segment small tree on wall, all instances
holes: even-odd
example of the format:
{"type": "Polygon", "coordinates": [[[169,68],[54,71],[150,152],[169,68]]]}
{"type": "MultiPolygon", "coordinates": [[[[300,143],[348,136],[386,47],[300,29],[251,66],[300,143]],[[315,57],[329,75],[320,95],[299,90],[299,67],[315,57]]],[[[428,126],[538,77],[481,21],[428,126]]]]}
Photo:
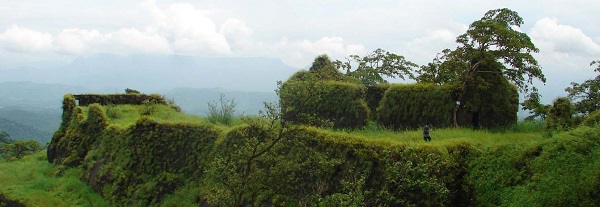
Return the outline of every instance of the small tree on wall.
{"type": "Polygon", "coordinates": [[[398,55],[381,49],[377,49],[363,57],[356,55],[350,55],[345,62],[338,60],[333,62],[337,69],[344,71],[346,71],[346,75],[358,79],[367,87],[373,87],[379,84],[386,83],[388,82],[383,77],[394,78],[400,78],[404,80],[406,77],[414,79],[413,68],[417,68],[417,64],[407,61],[404,56],[398,55]]]}

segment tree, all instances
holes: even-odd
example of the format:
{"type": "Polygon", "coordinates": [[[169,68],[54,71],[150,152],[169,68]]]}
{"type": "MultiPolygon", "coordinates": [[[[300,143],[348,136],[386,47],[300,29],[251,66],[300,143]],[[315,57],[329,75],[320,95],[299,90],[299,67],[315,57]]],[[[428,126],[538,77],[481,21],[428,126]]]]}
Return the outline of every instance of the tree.
{"type": "Polygon", "coordinates": [[[15,141],[11,139],[10,140],[10,136],[7,132],[3,131],[0,131],[0,143],[9,144],[13,142],[15,141]]]}
{"type": "Polygon", "coordinates": [[[560,97],[555,100],[552,106],[548,111],[548,117],[545,121],[546,129],[551,131],[554,130],[559,130],[564,131],[568,130],[572,127],[573,123],[572,114],[573,116],[573,106],[569,99],[565,97],[560,97]]]}
{"type": "Polygon", "coordinates": [[[10,144],[4,145],[3,148],[3,153],[5,158],[14,158],[19,159],[26,155],[31,154],[38,152],[42,150],[42,148],[38,142],[33,140],[28,140],[30,141],[16,141],[10,144]]]}
{"type": "Polygon", "coordinates": [[[387,82],[384,78],[384,76],[391,78],[398,78],[405,79],[405,76],[414,79],[413,68],[418,66],[416,64],[406,60],[403,56],[399,55],[380,49],[376,49],[375,51],[363,57],[356,55],[352,55],[346,58],[346,62],[344,62],[337,60],[334,63],[337,69],[346,71],[346,75],[360,80],[365,86],[370,87],[387,82]],[[354,65],[356,68],[352,69],[354,65]]]}
{"type": "Polygon", "coordinates": [[[525,100],[522,104],[522,109],[525,110],[530,110],[531,115],[527,117],[526,116],[526,120],[533,120],[539,117],[543,122],[546,118],[547,118],[549,109],[553,106],[550,105],[542,104],[541,105],[539,100],[541,95],[540,96],[538,92],[531,92],[533,93],[529,94],[529,98],[525,100]]]}
{"type": "MultiPolygon", "coordinates": [[[[356,82],[356,80],[343,74],[336,69],[336,65],[332,62],[328,56],[324,54],[319,56],[315,58],[312,65],[309,69],[310,74],[312,74],[316,80],[325,81],[335,81],[352,82],[356,82]]],[[[291,80],[297,77],[293,76],[289,78],[291,80]]]]}
{"type": "Polygon", "coordinates": [[[431,63],[421,66],[419,70],[416,71],[417,75],[414,79],[418,82],[432,83],[438,85],[450,84],[458,80],[459,72],[456,68],[461,66],[451,65],[457,62],[450,61],[446,61],[451,54],[452,50],[448,49],[444,49],[442,52],[438,53],[431,63]]]}
{"type": "MultiPolygon", "coordinates": [[[[435,81],[444,82],[451,82],[457,86],[457,101],[458,105],[454,110],[454,125],[457,126],[457,114],[460,108],[466,104],[466,98],[469,88],[476,88],[475,81],[481,74],[488,73],[497,73],[502,75],[506,79],[516,86],[519,91],[525,93],[536,92],[537,90],[533,85],[533,80],[537,79],[545,82],[546,80],[537,61],[530,53],[539,51],[531,41],[527,35],[514,29],[523,25],[523,20],[516,12],[506,8],[489,11],[479,20],[472,23],[466,33],[457,37],[456,42],[460,45],[453,51],[447,51],[443,52],[444,61],[440,66],[439,74],[453,74],[444,79],[432,79],[435,81]]],[[[436,70],[434,68],[426,66],[424,70],[436,70]]],[[[420,79],[428,80],[429,78],[424,77],[420,79]]]]}
{"type": "Polygon", "coordinates": [[[125,91],[126,94],[140,94],[142,93],[134,89],[126,88],[125,91]]]}
{"type": "MultiPolygon", "coordinates": [[[[589,114],[594,111],[600,109],[600,74],[593,79],[589,79],[580,84],[573,82],[571,83],[571,87],[566,88],[565,91],[568,92],[568,96],[575,104],[575,110],[579,113],[585,114],[589,114]]],[[[600,60],[590,62],[590,66],[597,65],[597,67],[594,71],[600,73],[600,60]]]]}

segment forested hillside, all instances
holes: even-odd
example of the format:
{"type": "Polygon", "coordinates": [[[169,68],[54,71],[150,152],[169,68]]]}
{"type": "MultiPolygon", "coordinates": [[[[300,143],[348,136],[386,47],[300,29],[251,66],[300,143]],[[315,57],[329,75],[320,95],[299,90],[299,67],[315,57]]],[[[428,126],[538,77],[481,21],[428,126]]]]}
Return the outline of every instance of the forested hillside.
{"type": "Polygon", "coordinates": [[[10,137],[17,140],[36,140],[41,144],[45,144],[51,141],[52,136],[52,132],[42,131],[31,126],[25,125],[5,119],[5,118],[0,117],[0,131],[5,131],[12,136],[10,137]]]}

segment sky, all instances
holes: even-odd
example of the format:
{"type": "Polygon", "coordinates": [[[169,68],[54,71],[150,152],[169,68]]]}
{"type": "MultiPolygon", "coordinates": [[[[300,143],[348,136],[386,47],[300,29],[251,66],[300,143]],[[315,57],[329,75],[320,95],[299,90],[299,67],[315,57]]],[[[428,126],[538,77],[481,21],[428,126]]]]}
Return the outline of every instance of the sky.
{"type": "Polygon", "coordinates": [[[308,67],[315,57],[326,53],[333,59],[342,59],[352,54],[365,55],[378,48],[404,56],[408,60],[421,65],[427,64],[444,48],[456,48],[455,38],[466,31],[470,23],[479,19],[490,9],[508,8],[519,13],[525,22],[518,30],[526,33],[541,51],[533,55],[542,67],[547,79],[546,85],[537,82],[546,103],[562,93],[570,82],[581,82],[597,75],[589,64],[593,60],[600,60],[600,23],[596,14],[600,9],[600,1],[594,0],[486,0],[422,0],[418,1],[390,0],[357,1],[353,0],[208,0],[204,1],[158,0],[133,1],[123,0],[88,0],[84,1],[64,0],[0,0],[0,66],[15,67],[35,62],[58,64],[73,62],[76,58],[102,54],[135,55],[141,54],[164,55],[186,55],[208,57],[267,57],[281,59],[284,63],[300,69],[308,67]]]}

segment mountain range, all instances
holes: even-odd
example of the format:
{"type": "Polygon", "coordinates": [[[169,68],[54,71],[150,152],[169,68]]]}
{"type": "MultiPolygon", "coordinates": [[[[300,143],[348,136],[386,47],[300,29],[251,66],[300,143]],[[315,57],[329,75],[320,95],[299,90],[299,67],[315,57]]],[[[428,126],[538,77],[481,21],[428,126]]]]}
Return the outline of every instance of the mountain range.
{"type": "Polygon", "coordinates": [[[3,74],[0,78],[0,82],[15,81],[29,81],[37,83],[63,84],[77,86],[82,86],[93,89],[113,90],[121,90],[125,88],[132,88],[142,91],[149,91],[166,90],[176,88],[222,88],[230,90],[271,92],[276,88],[276,81],[285,80],[298,70],[285,64],[278,59],[269,58],[237,57],[225,58],[184,56],[176,55],[166,56],[142,55],[124,56],[103,54],[89,57],[79,58],[68,64],[46,68],[23,67],[15,68],[0,68],[3,74]]]}
{"type": "Polygon", "coordinates": [[[279,80],[285,80],[297,70],[285,64],[278,59],[268,58],[220,58],[181,56],[176,55],[168,56],[138,55],[132,56],[106,55],[96,55],[79,59],[67,64],[37,64],[13,68],[0,67],[0,131],[6,131],[15,139],[33,139],[43,143],[47,142],[60,124],[62,109],[62,101],[64,94],[101,93],[123,93],[125,88],[131,88],[148,94],[157,93],[175,101],[186,113],[204,115],[208,113],[208,102],[219,100],[221,94],[238,104],[235,109],[237,114],[254,115],[264,107],[263,102],[277,102],[277,96],[274,91],[279,80]]]}

